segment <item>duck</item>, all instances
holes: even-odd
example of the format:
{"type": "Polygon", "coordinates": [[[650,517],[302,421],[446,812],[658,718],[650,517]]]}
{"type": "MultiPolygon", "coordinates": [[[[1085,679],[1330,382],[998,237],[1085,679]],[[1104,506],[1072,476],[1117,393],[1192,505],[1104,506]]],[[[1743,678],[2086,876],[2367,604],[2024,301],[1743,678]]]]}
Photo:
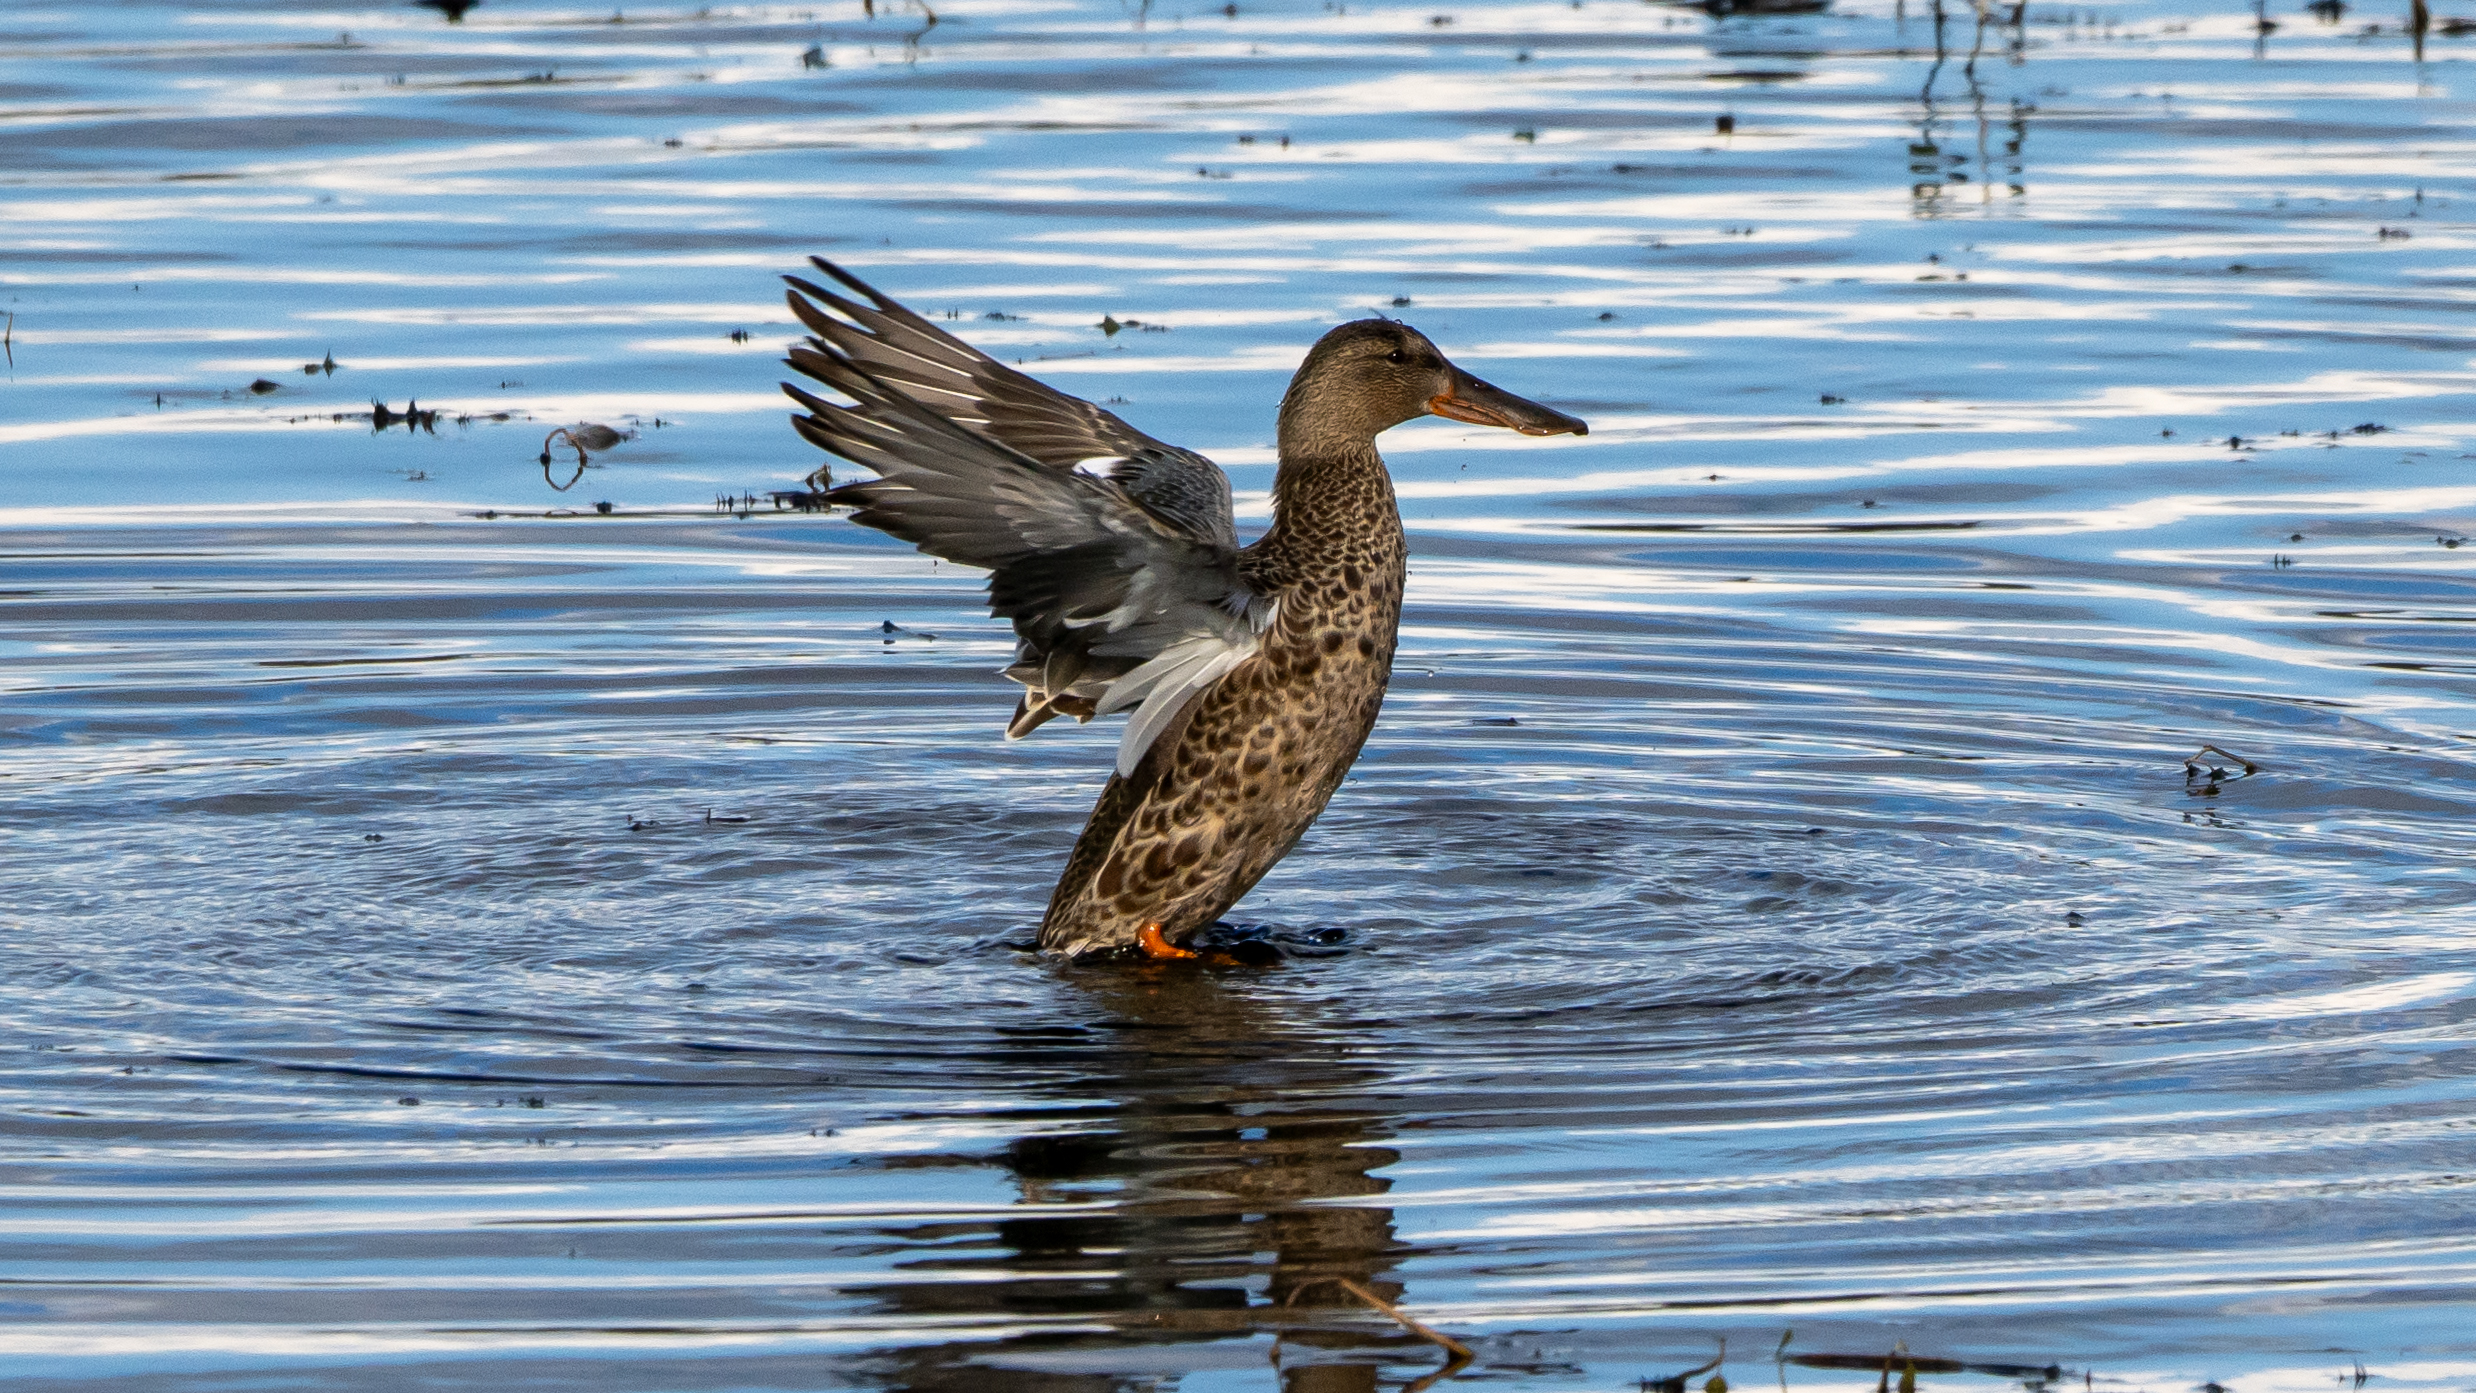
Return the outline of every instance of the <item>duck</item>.
{"type": "Polygon", "coordinates": [[[882,531],[934,557],[987,571],[990,613],[1011,622],[1018,648],[1005,674],[1022,688],[1005,736],[1020,740],[1061,715],[1084,721],[1128,712],[1114,766],[1054,886],[1037,939],[1047,954],[1175,960],[1209,956],[1194,944],[1296,845],[1336,792],[1376,724],[1396,651],[1409,552],[1391,478],[1374,440],[1387,429],[1429,415],[1537,436],[1587,435],[1585,421],[1494,386],[1457,366],[1412,325],[1381,316],[1338,324],[1309,347],[1278,406],[1271,526],[1251,543],[1239,542],[1229,479],[1206,455],[1153,438],[1106,410],[992,359],[828,260],[810,258],[822,281],[786,275],[788,305],[810,336],[790,349],[785,365],[843,401],[786,380],[795,429],[810,444],[875,476],[838,484],[822,469],[811,484],[852,522],[882,531]]]}

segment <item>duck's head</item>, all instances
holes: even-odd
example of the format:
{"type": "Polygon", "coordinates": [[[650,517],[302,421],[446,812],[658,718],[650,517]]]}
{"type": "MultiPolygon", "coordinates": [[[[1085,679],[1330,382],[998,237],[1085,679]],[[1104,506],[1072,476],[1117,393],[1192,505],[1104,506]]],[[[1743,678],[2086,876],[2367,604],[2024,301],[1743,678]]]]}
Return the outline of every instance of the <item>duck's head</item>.
{"type": "Polygon", "coordinates": [[[1333,328],[1314,345],[1291,382],[1281,408],[1280,432],[1285,446],[1365,444],[1384,429],[1427,414],[1512,429],[1531,435],[1588,434],[1584,421],[1502,390],[1453,365],[1422,333],[1403,323],[1381,318],[1355,321],[1333,328]]]}

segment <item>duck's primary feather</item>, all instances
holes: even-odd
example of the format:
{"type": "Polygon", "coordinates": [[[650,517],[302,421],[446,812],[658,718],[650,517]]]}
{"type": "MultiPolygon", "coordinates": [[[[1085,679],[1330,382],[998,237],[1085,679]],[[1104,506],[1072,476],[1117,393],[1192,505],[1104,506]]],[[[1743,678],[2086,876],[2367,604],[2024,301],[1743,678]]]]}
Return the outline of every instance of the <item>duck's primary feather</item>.
{"type": "Polygon", "coordinates": [[[812,257],[813,266],[865,300],[866,304],[791,276],[790,306],[816,339],[791,353],[793,365],[815,377],[809,357],[839,359],[938,414],[1053,469],[1080,471],[1119,482],[1142,508],[1182,531],[1237,547],[1230,488],[1225,474],[1204,455],[1154,439],[1099,406],[1064,393],[989,357],[829,262],[812,257]]]}

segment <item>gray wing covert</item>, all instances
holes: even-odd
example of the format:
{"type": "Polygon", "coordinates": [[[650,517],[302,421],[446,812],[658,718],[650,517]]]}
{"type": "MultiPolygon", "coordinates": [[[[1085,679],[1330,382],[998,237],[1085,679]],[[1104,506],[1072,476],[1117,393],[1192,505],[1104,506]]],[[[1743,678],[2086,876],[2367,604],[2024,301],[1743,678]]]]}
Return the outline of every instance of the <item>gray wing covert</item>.
{"type": "MultiPolygon", "coordinates": [[[[1128,776],[1190,698],[1254,653],[1274,607],[1242,580],[1230,527],[1145,506],[1103,460],[1142,460],[1146,448],[1187,456],[1220,475],[1203,457],[1159,445],[1091,406],[1014,373],[1002,410],[922,368],[932,348],[910,325],[945,338],[909,312],[842,275],[879,302],[875,315],[892,330],[882,339],[845,326],[793,350],[790,365],[854,403],[838,405],[789,382],[783,389],[806,410],[793,424],[814,445],[874,471],[878,477],[829,490],[829,501],[854,508],[853,520],[910,541],[931,555],[990,570],[990,609],[1015,625],[1019,655],[1007,674],[1028,689],[1006,733],[1017,738],[1062,713],[1085,719],[1135,707],[1117,762],[1128,776]],[[1091,418],[1114,424],[1133,438],[1113,456],[1082,453],[1061,467],[1055,460],[1095,443],[1091,418]],[[865,359],[844,345],[856,335],[877,358],[865,359]],[[1015,442],[1018,436],[1050,450],[1045,460],[1015,442]]],[[[1161,470],[1190,496],[1197,481],[1173,458],[1161,470]]]]}

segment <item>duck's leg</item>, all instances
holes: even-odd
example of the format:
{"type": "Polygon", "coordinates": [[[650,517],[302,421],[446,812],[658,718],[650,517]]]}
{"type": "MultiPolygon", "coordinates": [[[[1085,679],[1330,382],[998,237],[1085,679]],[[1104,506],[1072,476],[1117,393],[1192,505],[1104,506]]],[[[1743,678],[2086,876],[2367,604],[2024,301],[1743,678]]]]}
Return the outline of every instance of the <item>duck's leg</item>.
{"type": "Polygon", "coordinates": [[[1145,921],[1139,930],[1136,947],[1144,958],[1155,961],[1196,959],[1203,956],[1196,951],[1171,944],[1163,937],[1162,924],[1157,920],[1145,921]]]}

